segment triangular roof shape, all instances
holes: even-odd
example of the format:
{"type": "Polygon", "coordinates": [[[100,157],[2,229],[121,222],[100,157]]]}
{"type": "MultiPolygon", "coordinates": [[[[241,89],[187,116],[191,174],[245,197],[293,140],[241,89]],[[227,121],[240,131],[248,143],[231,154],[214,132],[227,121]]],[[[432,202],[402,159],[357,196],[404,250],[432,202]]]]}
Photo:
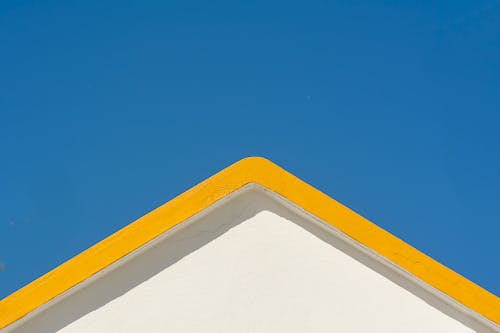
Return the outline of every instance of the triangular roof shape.
{"type": "Polygon", "coordinates": [[[496,329],[500,323],[500,302],[499,298],[424,254],[276,165],[268,160],[260,157],[250,157],[242,160],[223,170],[170,201],[142,217],[9,296],[0,301],[0,329],[7,327],[65,293],[163,234],[249,184],[255,184],[284,198],[305,212],[314,216],[381,257],[402,271],[417,279],[424,285],[433,289],[456,304],[483,317],[496,329]]]}

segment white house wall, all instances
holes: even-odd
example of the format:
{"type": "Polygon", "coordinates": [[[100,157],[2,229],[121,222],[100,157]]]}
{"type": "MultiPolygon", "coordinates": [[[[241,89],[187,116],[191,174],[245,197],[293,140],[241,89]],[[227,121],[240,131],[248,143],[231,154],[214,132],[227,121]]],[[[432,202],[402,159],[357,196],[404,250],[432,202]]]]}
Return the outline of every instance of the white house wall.
{"type": "Polygon", "coordinates": [[[396,270],[376,262],[332,233],[324,230],[308,217],[298,214],[259,189],[252,188],[235,196],[210,212],[202,214],[165,236],[154,244],[110,271],[77,288],[38,314],[7,330],[14,333],[155,332],[382,332],[444,332],[448,333],[487,332],[491,330],[411,283],[396,270]]]}

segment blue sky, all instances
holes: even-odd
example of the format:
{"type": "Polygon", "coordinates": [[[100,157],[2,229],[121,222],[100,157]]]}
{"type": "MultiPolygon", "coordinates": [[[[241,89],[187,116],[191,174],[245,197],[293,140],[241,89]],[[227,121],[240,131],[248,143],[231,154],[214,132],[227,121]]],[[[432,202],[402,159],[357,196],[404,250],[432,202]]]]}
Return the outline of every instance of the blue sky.
{"type": "Polygon", "coordinates": [[[0,299],[207,177],[245,156],[258,155],[268,158],[429,255],[500,296],[500,171],[500,62],[500,4],[496,1],[303,1],[244,1],[4,1],[0,3],[0,258],[0,299]]]}

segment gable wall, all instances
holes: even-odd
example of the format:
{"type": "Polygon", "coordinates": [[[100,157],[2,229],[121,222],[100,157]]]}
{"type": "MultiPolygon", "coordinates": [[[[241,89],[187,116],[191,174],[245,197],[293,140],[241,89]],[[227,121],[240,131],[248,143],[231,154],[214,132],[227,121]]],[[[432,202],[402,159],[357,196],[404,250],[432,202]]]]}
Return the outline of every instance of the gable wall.
{"type": "Polygon", "coordinates": [[[418,286],[413,285],[397,271],[385,268],[344,241],[306,217],[290,210],[261,190],[252,187],[233,196],[210,212],[205,212],[167,235],[146,250],[97,278],[86,286],[79,287],[44,311],[34,316],[21,325],[8,330],[15,333],[48,332],[79,333],[84,332],[231,332],[237,331],[270,332],[340,331],[345,332],[471,332],[488,330],[466,316],[424,292],[416,292],[418,286]]]}

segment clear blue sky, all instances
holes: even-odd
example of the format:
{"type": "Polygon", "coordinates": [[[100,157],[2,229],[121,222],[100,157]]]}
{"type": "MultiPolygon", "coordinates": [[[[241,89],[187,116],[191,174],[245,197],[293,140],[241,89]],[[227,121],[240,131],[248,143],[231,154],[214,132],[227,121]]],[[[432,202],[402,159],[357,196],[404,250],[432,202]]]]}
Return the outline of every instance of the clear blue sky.
{"type": "Polygon", "coordinates": [[[1,1],[0,6],[0,260],[0,298],[10,293],[214,173],[247,155],[265,156],[471,280],[500,296],[500,3],[496,1],[302,1],[205,1],[1,1]]]}

